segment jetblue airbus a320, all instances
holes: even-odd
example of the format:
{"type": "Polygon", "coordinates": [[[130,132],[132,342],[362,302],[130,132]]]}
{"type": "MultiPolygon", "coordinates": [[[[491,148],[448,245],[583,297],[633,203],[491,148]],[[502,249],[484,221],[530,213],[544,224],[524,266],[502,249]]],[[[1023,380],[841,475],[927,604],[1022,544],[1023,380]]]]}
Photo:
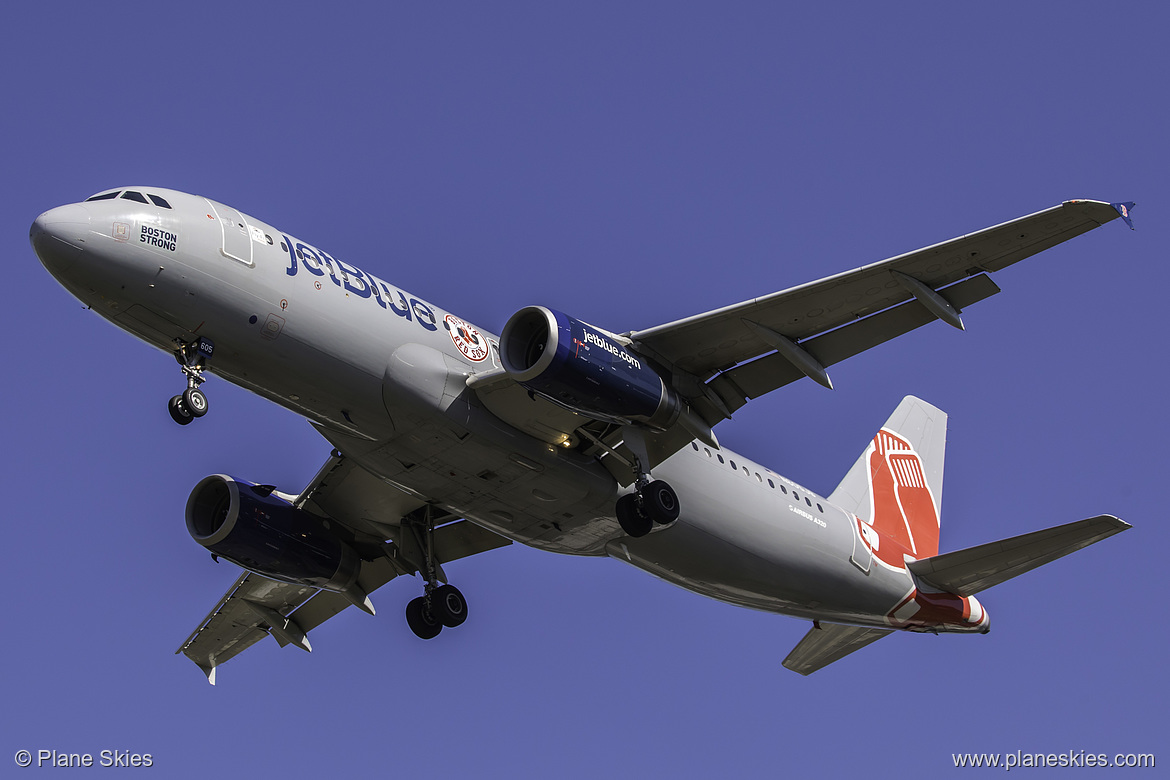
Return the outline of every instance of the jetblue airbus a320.
{"type": "Polygon", "coordinates": [[[1129,223],[1130,204],[1075,200],[937,245],[796,287],[644,330],[618,334],[540,305],[522,309],[508,320],[499,336],[293,236],[217,201],[154,186],[109,190],[41,214],[31,228],[31,242],[42,263],[67,290],[107,320],[178,359],[185,385],[168,403],[175,423],[189,425],[210,410],[202,385],[208,371],[307,417],[334,450],[312,482],[296,495],[217,473],[196,483],[186,505],[186,525],[197,543],[246,570],[179,648],[214,681],[216,668],[265,636],[310,651],[309,631],[350,606],[374,614],[369,594],[396,576],[420,574],[423,593],[405,606],[413,633],[426,640],[465,621],[468,606],[443,569],[449,562],[516,542],[554,553],[614,557],[690,590],[733,604],[810,619],[814,625],[783,665],[806,675],[895,631],[983,633],[990,623],[976,593],[1130,527],[1116,517],[1105,515],[942,555],[938,548],[947,416],[923,400],[906,396],[834,490],[824,497],[720,446],[713,429],[750,400],[805,377],[830,388],[829,366],[937,319],[962,329],[961,310],[1000,291],[988,275],[1118,217],[1129,223]]]}

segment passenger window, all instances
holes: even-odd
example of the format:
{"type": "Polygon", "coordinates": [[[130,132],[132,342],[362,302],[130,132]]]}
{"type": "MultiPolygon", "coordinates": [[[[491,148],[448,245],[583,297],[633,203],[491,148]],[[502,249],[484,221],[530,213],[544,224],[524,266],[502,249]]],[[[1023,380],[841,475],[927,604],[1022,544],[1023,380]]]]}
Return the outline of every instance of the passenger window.
{"type": "Polygon", "coordinates": [[[149,199],[153,204],[162,208],[170,209],[172,208],[168,202],[163,198],[152,194],[148,194],[149,199]]]}
{"type": "Polygon", "coordinates": [[[787,494],[788,491],[787,491],[786,487],[782,484],[780,487],[780,488],[784,494],[787,494]]]}
{"type": "Polygon", "coordinates": [[[116,198],[120,193],[120,191],[114,191],[112,192],[98,194],[91,197],[87,198],[85,202],[98,201],[116,198]]]}
{"type": "Polygon", "coordinates": [[[712,454],[709,448],[704,448],[705,453],[708,458],[712,457],[712,454]]]}
{"type": "Polygon", "coordinates": [[[692,448],[698,453],[699,449],[698,445],[694,442],[692,442],[692,448]]]}
{"type": "Polygon", "coordinates": [[[762,483],[763,480],[760,474],[757,472],[755,476],[758,482],[762,483]]]}
{"type": "Polygon", "coordinates": [[[147,200],[141,193],[134,191],[126,191],[121,197],[125,199],[149,205],[147,200]]]}
{"type": "Polygon", "coordinates": [[[773,481],[769,478],[767,481],[769,487],[773,489],[775,489],[775,485],[773,481]]]}
{"type": "Polygon", "coordinates": [[[811,507],[812,505],[810,499],[806,496],[804,500],[807,506],[811,507]]]}
{"type": "Polygon", "coordinates": [[[717,458],[719,462],[721,464],[725,462],[724,459],[722,455],[717,455],[717,458]]]}
{"type": "Polygon", "coordinates": [[[816,505],[818,512],[822,513],[824,512],[823,508],[819,502],[816,505]]]}

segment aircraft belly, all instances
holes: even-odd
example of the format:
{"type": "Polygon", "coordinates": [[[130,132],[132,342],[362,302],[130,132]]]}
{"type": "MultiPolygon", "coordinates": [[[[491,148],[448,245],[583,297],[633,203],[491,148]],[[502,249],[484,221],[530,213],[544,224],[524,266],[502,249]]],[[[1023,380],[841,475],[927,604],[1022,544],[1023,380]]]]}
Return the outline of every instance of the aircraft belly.
{"type": "Polygon", "coordinates": [[[468,390],[448,404],[442,413],[427,416],[397,415],[402,424],[388,440],[370,441],[318,426],[321,432],[334,446],[369,472],[414,495],[436,503],[465,518],[515,541],[547,551],[579,555],[605,555],[605,543],[621,531],[611,513],[618,487],[607,471],[596,460],[553,448],[503,424],[481,406],[468,390]]]}

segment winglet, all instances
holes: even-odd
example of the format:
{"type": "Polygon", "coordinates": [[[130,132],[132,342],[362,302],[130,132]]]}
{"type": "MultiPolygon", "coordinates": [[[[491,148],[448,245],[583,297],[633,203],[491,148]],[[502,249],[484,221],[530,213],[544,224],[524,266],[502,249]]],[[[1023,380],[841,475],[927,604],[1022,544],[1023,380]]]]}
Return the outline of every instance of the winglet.
{"type": "Polygon", "coordinates": [[[1129,211],[1136,206],[1136,202],[1126,202],[1122,203],[1112,203],[1110,204],[1119,214],[1128,226],[1129,226],[1132,231],[1134,227],[1129,211]]]}
{"type": "Polygon", "coordinates": [[[200,664],[199,667],[205,674],[209,682],[213,687],[216,683],[216,666],[204,666],[200,664]]]}

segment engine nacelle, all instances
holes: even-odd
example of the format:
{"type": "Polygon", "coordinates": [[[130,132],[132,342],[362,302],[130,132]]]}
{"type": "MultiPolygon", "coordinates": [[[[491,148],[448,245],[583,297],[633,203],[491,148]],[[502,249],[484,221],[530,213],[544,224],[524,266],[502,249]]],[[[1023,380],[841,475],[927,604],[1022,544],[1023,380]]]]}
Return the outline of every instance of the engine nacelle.
{"type": "Polygon", "coordinates": [[[224,475],[212,475],[199,482],[191,493],[186,506],[186,523],[191,536],[214,554],[258,574],[280,581],[343,592],[355,583],[361,564],[358,553],[329,528],[327,521],[294,507],[286,501],[253,486],[224,475]]]}
{"type": "Polygon", "coordinates": [[[635,355],[611,337],[593,326],[546,307],[534,306],[521,309],[509,319],[501,335],[500,352],[504,368],[519,384],[555,403],[595,419],[622,424],[638,423],[663,430],[676,422],[683,406],[677,395],[643,357],[635,355]]]}

